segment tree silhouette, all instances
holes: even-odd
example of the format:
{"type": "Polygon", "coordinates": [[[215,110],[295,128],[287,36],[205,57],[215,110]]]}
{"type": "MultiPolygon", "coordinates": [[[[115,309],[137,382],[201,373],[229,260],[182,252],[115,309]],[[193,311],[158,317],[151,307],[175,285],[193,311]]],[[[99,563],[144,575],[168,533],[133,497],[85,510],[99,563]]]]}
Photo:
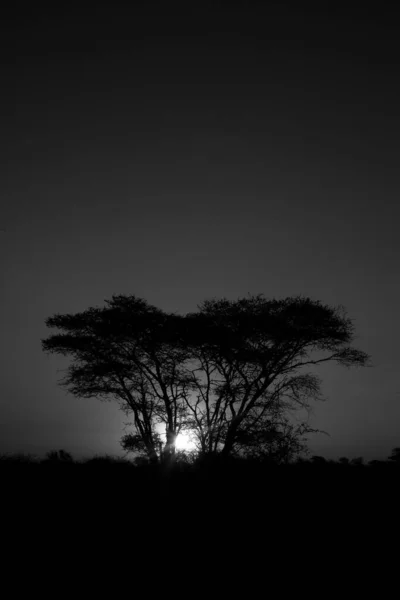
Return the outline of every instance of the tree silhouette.
{"type": "Polygon", "coordinates": [[[345,366],[366,365],[368,354],[347,345],[353,340],[354,326],[342,307],[335,309],[303,297],[267,300],[261,295],[230,301],[225,299],[204,301],[197,312],[182,316],[165,312],[134,296],[119,295],[106,302],[106,307],[89,309],[74,315],[55,315],[45,320],[48,327],[62,329],[65,333],[52,335],[41,343],[44,351],[73,357],[73,361],[62,384],[77,397],[97,397],[104,400],[117,399],[123,410],[134,415],[134,433],[123,436],[122,447],[147,455],[153,461],[172,459],[175,454],[175,440],[180,431],[188,430],[196,436],[199,453],[242,454],[246,456],[264,455],[279,461],[287,461],[304,447],[304,437],[310,430],[305,422],[295,426],[289,421],[289,414],[300,408],[310,409],[310,401],[320,398],[320,380],[315,374],[300,372],[305,367],[331,361],[345,366]],[[166,443],[162,444],[157,428],[160,423],[166,428],[166,443]]]}
{"type": "MultiPolygon", "coordinates": [[[[276,443],[282,436],[287,438],[288,413],[299,408],[310,409],[310,400],[320,399],[320,380],[315,374],[298,372],[304,368],[331,361],[347,367],[366,365],[369,357],[366,353],[348,346],[354,335],[354,327],[343,307],[333,308],[300,296],[281,300],[267,300],[261,295],[236,300],[207,300],[199,307],[200,312],[187,315],[187,328],[190,333],[187,338],[197,368],[191,370],[193,385],[197,392],[196,401],[191,397],[187,404],[191,419],[191,426],[197,433],[203,453],[220,450],[227,455],[253,444],[259,439],[260,444],[276,443]]],[[[297,431],[297,436],[291,431],[293,441],[306,433],[307,426],[304,422],[297,431]]]]}
{"type": "Polygon", "coordinates": [[[45,352],[71,356],[73,361],[61,383],[72,394],[79,397],[96,397],[102,400],[116,399],[127,414],[133,413],[138,449],[145,450],[149,458],[154,461],[159,460],[159,437],[155,427],[160,423],[166,427],[166,441],[161,456],[166,460],[174,454],[176,437],[181,428],[186,409],[181,396],[186,393],[187,384],[180,366],[189,354],[176,338],[180,317],[172,314],[167,314],[135,296],[114,295],[104,308],[92,308],[74,315],[55,315],[45,320],[48,327],[62,329],[65,333],[53,335],[42,341],[42,347],[45,352]]]}

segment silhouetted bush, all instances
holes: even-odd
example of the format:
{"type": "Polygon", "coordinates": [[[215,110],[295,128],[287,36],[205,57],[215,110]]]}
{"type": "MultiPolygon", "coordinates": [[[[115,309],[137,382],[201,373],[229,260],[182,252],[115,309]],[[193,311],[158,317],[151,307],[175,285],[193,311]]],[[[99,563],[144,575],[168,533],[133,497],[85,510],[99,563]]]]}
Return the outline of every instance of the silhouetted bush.
{"type": "Polygon", "coordinates": [[[354,515],[369,503],[374,510],[392,497],[400,479],[400,470],[398,461],[372,461],[367,465],[358,459],[349,460],[342,456],[337,462],[316,456],[309,460],[301,459],[289,464],[276,464],[268,460],[225,457],[220,454],[202,456],[190,462],[177,455],[176,463],[166,465],[137,462],[107,455],[74,462],[67,452],[55,451],[48,454],[41,462],[28,455],[0,455],[0,479],[4,497],[9,498],[11,507],[16,500],[25,502],[29,498],[30,511],[34,505],[45,514],[54,513],[57,520],[62,512],[94,518],[95,513],[100,518],[111,511],[131,513],[136,508],[145,511],[152,505],[162,505],[173,512],[178,506],[192,515],[214,510],[215,514],[224,514],[229,507],[240,512],[248,508],[251,515],[261,511],[268,518],[280,514],[282,519],[295,514],[316,518],[318,513],[324,520],[328,514],[354,515]]]}
{"type": "Polygon", "coordinates": [[[133,462],[123,458],[110,456],[108,455],[103,456],[96,456],[92,458],[85,461],[84,464],[93,468],[106,468],[108,469],[112,467],[133,467],[133,462]]]}
{"type": "Polygon", "coordinates": [[[400,466],[400,448],[398,447],[397,447],[392,450],[392,454],[388,457],[388,460],[392,461],[399,464],[400,466]]]}
{"type": "Polygon", "coordinates": [[[315,465],[322,466],[326,466],[326,465],[328,462],[324,457],[316,455],[313,455],[311,458],[311,462],[315,465]]]}
{"type": "Polygon", "coordinates": [[[47,461],[53,463],[73,463],[73,458],[71,454],[62,449],[58,451],[51,451],[46,454],[45,462],[47,461]]]}
{"type": "Polygon", "coordinates": [[[15,454],[6,454],[0,455],[0,465],[30,465],[37,464],[38,462],[37,458],[31,455],[22,453],[15,454]]]}

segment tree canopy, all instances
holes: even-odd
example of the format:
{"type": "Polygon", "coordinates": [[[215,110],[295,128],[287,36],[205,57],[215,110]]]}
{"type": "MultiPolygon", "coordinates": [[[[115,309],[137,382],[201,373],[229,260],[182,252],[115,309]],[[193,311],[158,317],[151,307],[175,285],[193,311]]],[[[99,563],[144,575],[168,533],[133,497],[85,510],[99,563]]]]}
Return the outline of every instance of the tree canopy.
{"type": "Polygon", "coordinates": [[[151,460],[169,459],[175,455],[175,442],[179,433],[186,431],[196,438],[198,452],[205,454],[212,453],[253,455],[264,454],[275,460],[288,460],[301,449],[305,434],[311,430],[305,422],[295,425],[289,420],[290,413],[300,408],[310,408],[312,400],[321,399],[320,380],[315,373],[304,372],[305,368],[330,361],[346,367],[367,365],[370,356],[350,345],[354,337],[354,326],[343,307],[333,308],[301,296],[268,300],[262,295],[251,296],[233,301],[222,299],[206,300],[198,306],[198,311],[184,316],[165,312],[134,296],[114,295],[103,308],[92,308],[77,314],[55,315],[46,319],[47,327],[62,330],[42,341],[43,351],[71,357],[72,361],[61,384],[77,397],[96,397],[103,400],[117,400],[121,409],[134,416],[134,432],[125,436],[122,441],[123,448],[145,454],[151,460]],[[165,441],[160,436],[160,426],[165,429],[165,441]]]}

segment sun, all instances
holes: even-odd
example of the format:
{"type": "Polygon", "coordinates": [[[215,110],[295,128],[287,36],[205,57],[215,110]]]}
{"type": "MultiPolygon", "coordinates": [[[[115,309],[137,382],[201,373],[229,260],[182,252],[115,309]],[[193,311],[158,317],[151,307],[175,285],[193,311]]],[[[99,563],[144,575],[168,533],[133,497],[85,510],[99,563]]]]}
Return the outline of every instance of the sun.
{"type": "Polygon", "coordinates": [[[190,452],[195,450],[196,449],[196,445],[189,434],[181,433],[177,436],[175,443],[175,446],[178,451],[183,451],[190,452]]]}

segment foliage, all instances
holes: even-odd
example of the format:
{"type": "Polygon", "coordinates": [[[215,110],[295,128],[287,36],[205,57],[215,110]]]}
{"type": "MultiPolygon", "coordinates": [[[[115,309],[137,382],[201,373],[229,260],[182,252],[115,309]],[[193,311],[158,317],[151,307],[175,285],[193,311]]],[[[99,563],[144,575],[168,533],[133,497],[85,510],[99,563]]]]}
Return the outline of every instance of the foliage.
{"type": "Polygon", "coordinates": [[[132,466],[131,462],[125,459],[120,457],[116,457],[108,455],[102,456],[95,456],[92,458],[86,460],[84,464],[89,466],[98,468],[114,466],[132,466]]]}
{"type": "MultiPolygon", "coordinates": [[[[187,341],[192,347],[192,361],[197,365],[190,370],[196,398],[191,397],[187,403],[191,428],[196,431],[202,451],[232,453],[243,438],[252,431],[252,445],[260,435],[269,437],[271,433],[270,424],[275,428],[274,443],[286,435],[275,426],[279,422],[287,432],[289,414],[299,409],[309,410],[311,401],[321,399],[319,378],[315,374],[299,372],[305,367],[331,361],[347,367],[366,365],[369,358],[367,354],[348,345],[353,340],[354,326],[342,307],[334,309],[306,298],[298,297],[281,300],[266,300],[260,295],[236,300],[206,300],[200,307],[200,312],[187,315],[187,341]]],[[[306,432],[308,424],[302,423],[297,432],[300,437],[306,432]]]]}
{"type": "Polygon", "coordinates": [[[126,414],[133,414],[136,434],[140,437],[150,458],[157,460],[158,454],[156,425],[162,423],[166,428],[167,440],[163,450],[165,456],[173,453],[175,440],[182,426],[183,409],[182,397],[187,387],[180,366],[188,355],[177,339],[180,318],[172,314],[168,315],[137,297],[113,296],[111,301],[106,301],[106,308],[92,308],[74,315],[56,315],[45,320],[48,327],[61,329],[65,333],[52,335],[41,343],[44,351],[72,357],[73,361],[61,383],[70,393],[83,398],[96,397],[104,401],[116,399],[126,414]]]}
{"type": "Polygon", "coordinates": [[[400,448],[398,447],[394,447],[391,454],[388,458],[389,460],[394,462],[400,464],[400,448]]]}
{"type": "Polygon", "coordinates": [[[28,454],[20,453],[14,454],[0,454],[0,462],[2,465],[11,464],[18,464],[22,465],[23,464],[28,465],[37,463],[37,459],[33,456],[28,454]]]}
{"type": "Polygon", "coordinates": [[[289,461],[305,449],[306,434],[312,431],[305,422],[294,425],[290,418],[291,414],[302,409],[310,410],[311,401],[321,399],[320,380],[315,373],[303,372],[304,368],[330,361],[343,366],[366,366],[369,356],[349,345],[354,336],[354,326],[342,307],[332,308],[303,297],[267,300],[261,295],[230,301],[226,299],[204,301],[197,312],[182,316],[165,312],[134,296],[119,295],[106,302],[105,308],[92,308],[74,315],[56,315],[46,320],[46,326],[64,331],[41,341],[44,351],[72,357],[72,362],[62,383],[72,394],[81,397],[96,397],[103,400],[117,400],[122,410],[134,416],[134,432],[121,438],[123,448],[146,456],[153,462],[175,457],[175,441],[180,432],[189,432],[197,438],[197,453],[201,455],[221,452],[226,455],[262,456],[281,462],[289,461]],[[161,424],[165,429],[165,444],[161,443],[158,428],[161,424]]]}
{"type": "Polygon", "coordinates": [[[306,434],[318,432],[306,424],[302,423],[295,425],[289,422],[289,419],[282,416],[280,420],[274,423],[265,419],[259,422],[255,425],[251,422],[248,426],[245,420],[238,431],[236,439],[233,447],[233,454],[251,458],[262,458],[278,464],[290,462],[300,455],[308,454],[306,434]]]}
{"type": "Polygon", "coordinates": [[[62,449],[58,451],[51,451],[46,454],[46,460],[50,462],[71,463],[73,462],[73,458],[71,454],[62,449]]]}

